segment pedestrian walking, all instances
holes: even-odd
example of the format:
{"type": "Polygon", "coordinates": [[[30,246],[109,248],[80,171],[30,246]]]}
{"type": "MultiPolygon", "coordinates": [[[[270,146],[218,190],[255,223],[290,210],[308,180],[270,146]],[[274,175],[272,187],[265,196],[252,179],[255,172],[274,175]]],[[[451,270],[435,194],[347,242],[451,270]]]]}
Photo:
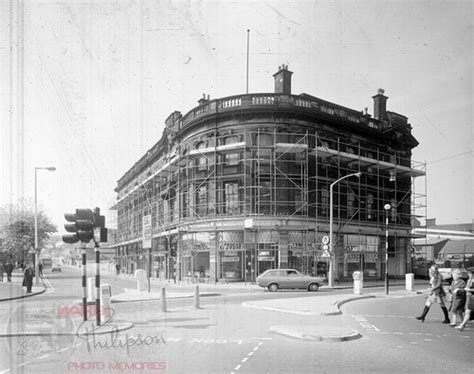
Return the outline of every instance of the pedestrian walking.
{"type": "Polygon", "coordinates": [[[430,282],[431,290],[429,295],[425,304],[424,310],[420,316],[415,318],[424,322],[426,316],[430,308],[433,303],[439,303],[444,315],[444,319],[442,323],[449,324],[450,322],[447,308],[446,308],[444,299],[446,295],[443,288],[441,274],[439,273],[437,265],[433,264],[429,270],[430,282]]]}
{"type": "Polygon", "coordinates": [[[451,326],[455,327],[458,321],[462,321],[463,317],[462,316],[465,306],[465,291],[466,283],[461,277],[461,270],[457,268],[452,270],[452,276],[453,280],[450,288],[450,292],[452,296],[451,305],[449,310],[451,314],[451,326]]]}
{"type": "Polygon", "coordinates": [[[24,285],[26,288],[26,292],[27,294],[32,293],[32,289],[34,274],[34,270],[32,265],[31,263],[25,268],[24,273],[23,287],[24,285]]]}
{"type": "Polygon", "coordinates": [[[43,277],[43,264],[40,262],[38,266],[39,272],[40,277],[43,277]]]}
{"type": "Polygon", "coordinates": [[[474,275],[473,277],[474,270],[474,266],[467,269],[469,277],[465,289],[466,293],[466,297],[464,311],[464,317],[460,325],[455,327],[461,331],[463,330],[468,322],[471,318],[472,314],[472,310],[474,309],[474,275]]]}
{"type": "Polygon", "coordinates": [[[4,270],[4,266],[3,262],[0,261],[0,282],[3,282],[4,270]]]}
{"type": "Polygon", "coordinates": [[[12,265],[11,261],[7,260],[7,261],[5,265],[5,269],[7,276],[7,282],[11,282],[11,277],[13,269],[13,263],[12,265]]]}

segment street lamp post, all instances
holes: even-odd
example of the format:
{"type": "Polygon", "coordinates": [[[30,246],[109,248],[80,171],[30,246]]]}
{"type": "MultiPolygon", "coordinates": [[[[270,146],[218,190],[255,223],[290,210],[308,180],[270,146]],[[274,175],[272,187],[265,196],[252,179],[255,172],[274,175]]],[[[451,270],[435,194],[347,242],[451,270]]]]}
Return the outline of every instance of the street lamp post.
{"type": "Polygon", "coordinates": [[[391,205],[387,203],[387,204],[384,205],[384,209],[386,213],[385,228],[385,280],[385,292],[387,296],[389,293],[389,288],[388,267],[389,262],[388,255],[388,234],[389,212],[391,208],[391,205]]]}
{"type": "Polygon", "coordinates": [[[330,185],[330,215],[329,228],[330,232],[329,234],[330,242],[329,240],[330,258],[329,267],[328,286],[333,288],[334,278],[334,272],[335,260],[334,256],[335,256],[333,244],[333,189],[336,184],[341,181],[347,178],[354,176],[358,178],[361,176],[361,172],[357,172],[355,173],[349,174],[338,179],[330,185]]]}
{"type": "Polygon", "coordinates": [[[54,167],[35,167],[34,194],[34,205],[35,209],[34,216],[34,232],[35,236],[34,237],[35,267],[35,284],[38,285],[39,283],[39,263],[38,232],[38,228],[37,205],[37,170],[43,170],[54,171],[57,169],[54,167]]]}

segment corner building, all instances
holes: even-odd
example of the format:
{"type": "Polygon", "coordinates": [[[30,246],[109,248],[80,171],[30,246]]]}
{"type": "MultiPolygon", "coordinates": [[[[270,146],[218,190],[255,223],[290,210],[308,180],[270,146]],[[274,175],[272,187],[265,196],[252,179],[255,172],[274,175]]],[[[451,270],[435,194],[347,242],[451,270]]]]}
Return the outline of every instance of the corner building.
{"type": "Polygon", "coordinates": [[[418,143],[411,133],[411,126],[405,116],[386,110],[387,98],[381,89],[373,96],[374,116],[329,102],[307,94],[291,95],[291,73],[286,66],[281,66],[275,76],[275,93],[244,94],[212,100],[205,96],[199,100],[199,105],[184,115],[175,111],[166,120],[166,127],[160,140],[120,178],[116,187],[118,224],[115,247],[117,260],[125,271],[132,272],[138,268],[149,269],[151,276],[166,279],[209,281],[252,281],[265,270],[272,268],[295,268],[307,274],[326,275],[328,260],[322,239],[330,234],[330,185],[341,177],[359,172],[362,176],[345,178],[333,186],[333,244],[335,280],[351,279],[353,271],[362,270],[366,278],[383,278],[385,272],[386,232],[388,228],[389,276],[403,276],[410,268],[410,255],[413,179],[425,175],[423,164],[414,165],[411,159],[412,150],[418,143]],[[391,210],[383,210],[386,204],[391,204],[391,210]]]}

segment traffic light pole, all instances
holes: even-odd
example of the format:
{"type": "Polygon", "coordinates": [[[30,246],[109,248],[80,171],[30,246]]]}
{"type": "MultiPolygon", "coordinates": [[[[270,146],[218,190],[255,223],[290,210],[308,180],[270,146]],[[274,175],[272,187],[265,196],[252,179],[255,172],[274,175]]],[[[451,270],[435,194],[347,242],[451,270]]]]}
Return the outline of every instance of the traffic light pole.
{"type": "Polygon", "coordinates": [[[98,327],[101,323],[100,292],[100,247],[99,242],[107,242],[107,228],[105,228],[105,217],[100,214],[100,210],[97,206],[93,211],[89,209],[76,209],[76,213],[65,213],[64,217],[69,223],[64,226],[67,232],[70,232],[74,234],[67,234],[62,236],[63,241],[69,244],[73,244],[81,241],[82,267],[82,287],[83,309],[83,315],[84,321],[87,321],[87,276],[86,253],[87,243],[94,239],[95,247],[96,273],[95,277],[96,299],[96,317],[98,327]]]}
{"type": "Polygon", "coordinates": [[[101,314],[100,301],[100,249],[99,244],[96,240],[95,245],[95,251],[96,273],[95,279],[96,293],[96,316],[97,326],[101,326],[101,319],[100,312],[101,314]]]}
{"type": "Polygon", "coordinates": [[[87,279],[86,258],[86,243],[81,242],[81,246],[82,266],[82,293],[83,313],[83,317],[84,321],[87,321],[87,279]]]}

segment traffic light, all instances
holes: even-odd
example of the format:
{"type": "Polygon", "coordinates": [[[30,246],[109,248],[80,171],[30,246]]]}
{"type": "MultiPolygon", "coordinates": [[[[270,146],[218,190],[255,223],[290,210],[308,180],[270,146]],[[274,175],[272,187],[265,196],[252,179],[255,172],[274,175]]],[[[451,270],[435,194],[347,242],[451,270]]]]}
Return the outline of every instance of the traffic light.
{"type": "Polygon", "coordinates": [[[97,242],[107,242],[107,228],[105,228],[105,216],[101,215],[100,214],[100,210],[97,206],[94,211],[94,241],[97,242]]]}
{"type": "Polygon", "coordinates": [[[63,242],[71,244],[76,243],[79,241],[87,243],[94,238],[94,220],[95,216],[91,209],[76,209],[76,214],[65,213],[65,220],[72,223],[65,224],[65,230],[75,234],[67,234],[62,236],[63,242]]]}
{"type": "Polygon", "coordinates": [[[74,234],[67,234],[62,236],[63,242],[71,244],[76,243],[80,241],[87,244],[90,240],[94,240],[96,242],[107,242],[107,228],[105,228],[105,216],[100,215],[100,209],[95,207],[94,211],[87,209],[76,209],[76,214],[67,213],[64,215],[67,222],[72,222],[64,225],[66,231],[74,234]]]}

